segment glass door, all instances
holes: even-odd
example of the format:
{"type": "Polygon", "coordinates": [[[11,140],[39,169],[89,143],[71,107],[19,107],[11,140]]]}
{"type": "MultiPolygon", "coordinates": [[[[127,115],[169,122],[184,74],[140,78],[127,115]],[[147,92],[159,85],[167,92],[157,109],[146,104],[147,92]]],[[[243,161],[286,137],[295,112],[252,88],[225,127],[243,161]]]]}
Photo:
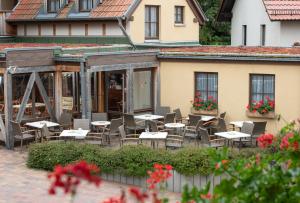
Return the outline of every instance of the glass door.
{"type": "Polygon", "coordinates": [[[109,118],[120,118],[125,111],[126,107],[126,87],[125,72],[121,71],[119,72],[106,72],[105,76],[106,96],[106,110],[108,114],[109,118]]]}

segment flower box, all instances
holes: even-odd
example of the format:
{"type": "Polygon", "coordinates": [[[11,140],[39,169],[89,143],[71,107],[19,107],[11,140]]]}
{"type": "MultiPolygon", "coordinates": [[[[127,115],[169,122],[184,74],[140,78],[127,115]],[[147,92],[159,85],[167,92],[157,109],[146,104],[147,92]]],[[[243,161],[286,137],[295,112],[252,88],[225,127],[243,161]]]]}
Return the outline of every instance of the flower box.
{"type": "Polygon", "coordinates": [[[215,116],[218,115],[218,109],[215,109],[210,111],[206,110],[195,110],[193,107],[191,111],[193,114],[204,115],[211,115],[215,116]]]}
{"type": "Polygon", "coordinates": [[[247,116],[251,118],[263,118],[274,119],[276,117],[275,112],[269,112],[264,114],[260,114],[260,113],[256,111],[257,112],[251,112],[248,110],[247,109],[246,114],[247,116]]]}

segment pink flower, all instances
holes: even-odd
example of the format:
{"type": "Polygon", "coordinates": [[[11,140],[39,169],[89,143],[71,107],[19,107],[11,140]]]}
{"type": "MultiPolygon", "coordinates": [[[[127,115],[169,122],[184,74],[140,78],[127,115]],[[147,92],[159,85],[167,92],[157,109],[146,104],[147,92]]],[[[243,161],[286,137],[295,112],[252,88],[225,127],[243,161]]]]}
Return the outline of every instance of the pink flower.
{"type": "Polygon", "coordinates": [[[257,141],[260,148],[265,148],[271,145],[272,145],[272,144],[275,139],[274,135],[270,134],[263,134],[257,138],[257,141]]]}

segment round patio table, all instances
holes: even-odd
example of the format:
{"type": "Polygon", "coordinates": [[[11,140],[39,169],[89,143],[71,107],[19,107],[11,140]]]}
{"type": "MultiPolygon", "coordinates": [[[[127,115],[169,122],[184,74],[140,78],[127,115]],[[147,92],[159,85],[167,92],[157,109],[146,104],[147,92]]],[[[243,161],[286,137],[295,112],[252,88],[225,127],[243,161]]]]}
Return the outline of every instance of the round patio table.
{"type": "Polygon", "coordinates": [[[167,123],[166,122],[165,127],[171,129],[175,129],[177,131],[178,130],[179,131],[179,135],[183,134],[182,133],[182,128],[186,127],[185,126],[185,124],[181,123],[167,123]]]}

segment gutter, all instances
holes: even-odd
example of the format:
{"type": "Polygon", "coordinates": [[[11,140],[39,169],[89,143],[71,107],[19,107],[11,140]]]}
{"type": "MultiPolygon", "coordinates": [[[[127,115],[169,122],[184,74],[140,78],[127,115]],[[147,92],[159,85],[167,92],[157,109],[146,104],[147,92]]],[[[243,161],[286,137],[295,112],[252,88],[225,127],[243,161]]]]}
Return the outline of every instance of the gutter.
{"type": "Polygon", "coordinates": [[[118,24],[124,35],[128,38],[129,42],[132,46],[135,51],[137,49],[130,37],[126,30],[122,24],[122,19],[121,18],[117,18],[118,22],[118,24]]]}
{"type": "Polygon", "coordinates": [[[276,62],[300,62],[300,56],[277,56],[272,55],[266,56],[244,55],[238,56],[240,55],[188,55],[180,54],[182,55],[176,54],[167,54],[161,53],[156,56],[160,59],[171,59],[175,60],[177,59],[188,60],[186,59],[195,60],[212,60],[217,61],[215,60],[230,61],[257,61],[276,62]]]}

